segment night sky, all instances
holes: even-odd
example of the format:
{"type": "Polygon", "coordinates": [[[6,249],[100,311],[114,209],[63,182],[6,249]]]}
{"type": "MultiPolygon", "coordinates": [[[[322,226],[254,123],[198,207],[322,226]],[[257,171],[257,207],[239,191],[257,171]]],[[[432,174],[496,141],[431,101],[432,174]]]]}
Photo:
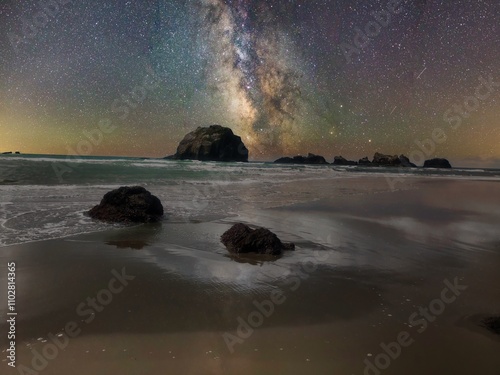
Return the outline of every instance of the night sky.
{"type": "Polygon", "coordinates": [[[341,0],[156,0],[132,1],[110,0],[69,0],[27,1],[0,2],[0,151],[19,150],[26,153],[83,154],[163,157],[172,153],[184,135],[199,126],[217,124],[230,127],[244,139],[253,160],[270,160],[277,156],[316,153],[331,159],[335,155],[358,159],[378,151],[393,154],[404,153],[412,158],[445,156],[462,165],[500,165],[500,1],[459,0],[371,1],[341,0]],[[425,152],[419,151],[418,141],[424,141],[425,152]]]}

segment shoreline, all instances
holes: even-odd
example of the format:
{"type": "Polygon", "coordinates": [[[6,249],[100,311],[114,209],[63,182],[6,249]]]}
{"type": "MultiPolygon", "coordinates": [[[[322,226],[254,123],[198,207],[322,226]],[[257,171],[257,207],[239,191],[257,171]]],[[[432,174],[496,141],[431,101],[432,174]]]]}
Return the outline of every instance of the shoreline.
{"type": "MultiPolygon", "coordinates": [[[[49,342],[48,333],[56,335],[70,322],[76,322],[82,331],[49,364],[45,372],[55,375],[75,374],[123,372],[125,368],[146,375],[161,372],[207,373],[214,374],[270,374],[275,373],[300,374],[363,373],[366,360],[374,360],[382,351],[381,344],[395,341],[402,330],[410,332],[414,342],[383,372],[389,374],[453,373],[470,374],[480,360],[482,374],[495,375],[500,363],[496,355],[500,342],[494,335],[476,325],[477,317],[500,312],[500,296],[498,268],[500,261],[500,236],[496,229],[500,220],[500,197],[495,196],[496,182],[427,180],[415,180],[403,190],[390,192],[382,179],[347,178],[318,184],[296,183],[283,184],[264,200],[260,190],[242,191],[238,214],[195,223],[164,222],[160,225],[142,225],[0,248],[0,267],[11,261],[16,262],[18,287],[17,364],[30,364],[33,349],[41,353],[49,342]],[[230,258],[218,238],[234,221],[271,228],[284,241],[296,242],[296,250],[273,261],[230,258]],[[439,297],[446,281],[455,281],[469,287],[419,334],[422,323],[409,328],[409,317],[439,297]],[[274,306],[273,313],[265,317],[248,338],[239,337],[238,327],[279,289],[286,300],[274,306]],[[122,269],[133,279],[102,309],[91,314],[87,299],[99,296],[122,269]],[[239,338],[231,353],[225,340],[226,334],[239,338]],[[275,207],[276,197],[283,197],[289,204],[275,207]],[[294,204],[287,196],[299,198],[294,204]]],[[[0,362],[7,375],[18,373],[0,362]]],[[[2,352],[7,348],[3,339],[0,345],[2,352]]],[[[6,323],[1,321],[0,326],[3,333],[6,323]]]]}

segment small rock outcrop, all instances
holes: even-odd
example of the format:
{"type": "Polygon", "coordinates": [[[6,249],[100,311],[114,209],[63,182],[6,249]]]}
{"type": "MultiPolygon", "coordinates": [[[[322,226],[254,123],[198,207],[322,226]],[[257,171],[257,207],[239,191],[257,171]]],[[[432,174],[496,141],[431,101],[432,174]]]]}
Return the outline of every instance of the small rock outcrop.
{"type": "Polygon", "coordinates": [[[379,166],[398,166],[402,163],[397,155],[391,156],[393,155],[388,155],[382,154],[378,152],[374,154],[374,158],[373,159],[372,164],[379,166]]]}
{"type": "Polygon", "coordinates": [[[311,153],[309,153],[307,157],[302,156],[288,157],[284,157],[276,160],[274,163],[283,164],[328,164],[328,163],[323,156],[316,155],[311,153]]]}
{"type": "Polygon", "coordinates": [[[194,131],[186,135],[179,145],[176,154],[166,158],[177,160],[190,160],[211,161],[234,162],[248,162],[248,150],[239,136],[235,135],[231,129],[217,125],[213,125],[208,127],[199,127],[194,131]]]}
{"type": "Polygon", "coordinates": [[[369,165],[373,164],[371,162],[368,158],[369,157],[363,157],[365,158],[360,159],[358,163],[360,165],[369,165]]]}
{"type": "Polygon", "coordinates": [[[296,249],[294,243],[282,243],[280,239],[273,233],[267,229],[261,228],[253,229],[246,225],[238,222],[221,236],[221,241],[231,254],[240,254],[253,253],[271,255],[281,255],[283,251],[296,249]]]}
{"type": "Polygon", "coordinates": [[[450,163],[447,159],[441,158],[435,158],[430,160],[426,160],[423,167],[426,168],[434,168],[451,169],[452,167],[450,163]]]}
{"type": "Polygon", "coordinates": [[[358,162],[348,160],[341,156],[335,156],[333,164],[336,165],[349,166],[353,166],[358,165],[358,162]]]}
{"type": "Polygon", "coordinates": [[[413,163],[411,162],[409,158],[404,155],[400,155],[399,158],[400,162],[400,166],[403,167],[416,168],[417,166],[413,163]]]}
{"type": "Polygon", "coordinates": [[[87,214],[92,218],[108,222],[121,223],[141,223],[156,222],[160,221],[164,213],[163,207],[159,199],[144,188],[139,186],[132,187],[121,187],[105,194],[99,205],[92,208],[87,214]]]}

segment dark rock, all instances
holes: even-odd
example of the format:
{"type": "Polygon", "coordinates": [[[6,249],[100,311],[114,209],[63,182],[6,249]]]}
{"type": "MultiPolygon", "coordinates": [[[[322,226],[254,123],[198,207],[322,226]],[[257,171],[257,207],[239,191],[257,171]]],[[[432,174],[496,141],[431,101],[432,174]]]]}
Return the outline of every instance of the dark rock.
{"type": "MultiPolygon", "coordinates": [[[[278,159],[273,163],[284,164],[293,164],[294,162],[294,158],[288,157],[283,157],[278,159]]],[[[303,158],[302,156],[299,158],[303,158]]]]}
{"type": "Polygon", "coordinates": [[[377,152],[374,156],[372,163],[378,166],[400,166],[401,162],[401,161],[397,155],[392,156],[390,155],[385,155],[377,152]]]}
{"type": "Polygon", "coordinates": [[[369,157],[363,157],[365,158],[360,159],[358,163],[360,165],[369,165],[373,164],[371,162],[368,158],[369,157]]]}
{"type": "Polygon", "coordinates": [[[9,152],[2,152],[1,154],[5,155],[9,155],[13,154],[11,151],[9,152]]]}
{"type": "Polygon", "coordinates": [[[447,159],[439,158],[435,158],[430,160],[425,161],[424,166],[424,168],[436,168],[451,169],[452,167],[450,163],[447,159]]]}
{"type": "Polygon", "coordinates": [[[358,165],[358,162],[352,161],[346,159],[341,156],[335,156],[333,164],[336,165],[351,166],[358,165]]]}
{"type": "Polygon", "coordinates": [[[276,160],[274,163],[283,164],[328,164],[324,157],[310,153],[309,153],[307,157],[301,156],[296,156],[292,158],[290,157],[284,157],[276,160]]]}
{"type": "Polygon", "coordinates": [[[142,187],[137,186],[133,187],[123,187],[106,193],[100,203],[89,211],[88,214],[92,218],[104,221],[122,223],[137,223],[156,222],[160,221],[164,213],[163,207],[160,200],[142,187]]]}
{"type": "Polygon", "coordinates": [[[254,253],[272,255],[280,255],[283,251],[290,250],[294,250],[295,245],[291,243],[288,244],[282,243],[280,239],[273,233],[267,229],[263,228],[251,229],[249,226],[239,223],[234,225],[221,236],[221,241],[230,253],[238,254],[249,253],[254,253]]]}
{"type": "Polygon", "coordinates": [[[405,167],[416,168],[417,166],[413,163],[411,163],[410,159],[404,155],[400,155],[399,158],[400,162],[400,166],[405,167]]]}
{"type": "Polygon", "coordinates": [[[248,162],[248,150],[245,146],[240,137],[235,135],[231,129],[217,125],[213,125],[209,127],[200,127],[185,136],[178,146],[176,154],[167,158],[169,159],[182,160],[219,161],[228,162],[248,162]]]}
{"type": "Polygon", "coordinates": [[[492,317],[484,319],[482,323],[484,324],[484,326],[494,333],[499,334],[500,334],[500,316],[498,317],[492,317]]]}

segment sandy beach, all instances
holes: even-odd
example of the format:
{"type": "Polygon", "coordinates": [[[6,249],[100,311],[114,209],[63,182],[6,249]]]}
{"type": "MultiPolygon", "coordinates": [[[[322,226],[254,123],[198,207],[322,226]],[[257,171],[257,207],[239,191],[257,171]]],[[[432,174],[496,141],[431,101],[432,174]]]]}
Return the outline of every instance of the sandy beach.
{"type": "MultiPolygon", "coordinates": [[[[465,374],[499,375],[499,338],[479,325],[482,317],[500,313],[500,233],[499,182],[444,179],[410,179],[397,191],[390,191],[384,177],[311,183],[283,183],[280,194],[315,196],[307,202],[256,209],[253,200],[259,198],[258,190],[242,194],[241,210],[235,215],[197,222],[167,220],[162,223],[112,229],[94,233],[0,248],[0,267],[5,271],[7,263],[15,262],[17,283],[16,352],[17,370],[7,366],[6,321],[1,321],[1,374],[13,374],[179,374],[465,374]],[[269,227],[284,240],[295,242],[297,250],[278,259],[230,258],[218,238],[234,221],[269,227]],[[313,194],[321,183],[332,185],[331,194],[313,194]]],[[[6,290],[1,288],[1,316],[6,316],[6,290]]],[[[1,285],[7,285],[6,275],[2,270],[1,285]]]]}

